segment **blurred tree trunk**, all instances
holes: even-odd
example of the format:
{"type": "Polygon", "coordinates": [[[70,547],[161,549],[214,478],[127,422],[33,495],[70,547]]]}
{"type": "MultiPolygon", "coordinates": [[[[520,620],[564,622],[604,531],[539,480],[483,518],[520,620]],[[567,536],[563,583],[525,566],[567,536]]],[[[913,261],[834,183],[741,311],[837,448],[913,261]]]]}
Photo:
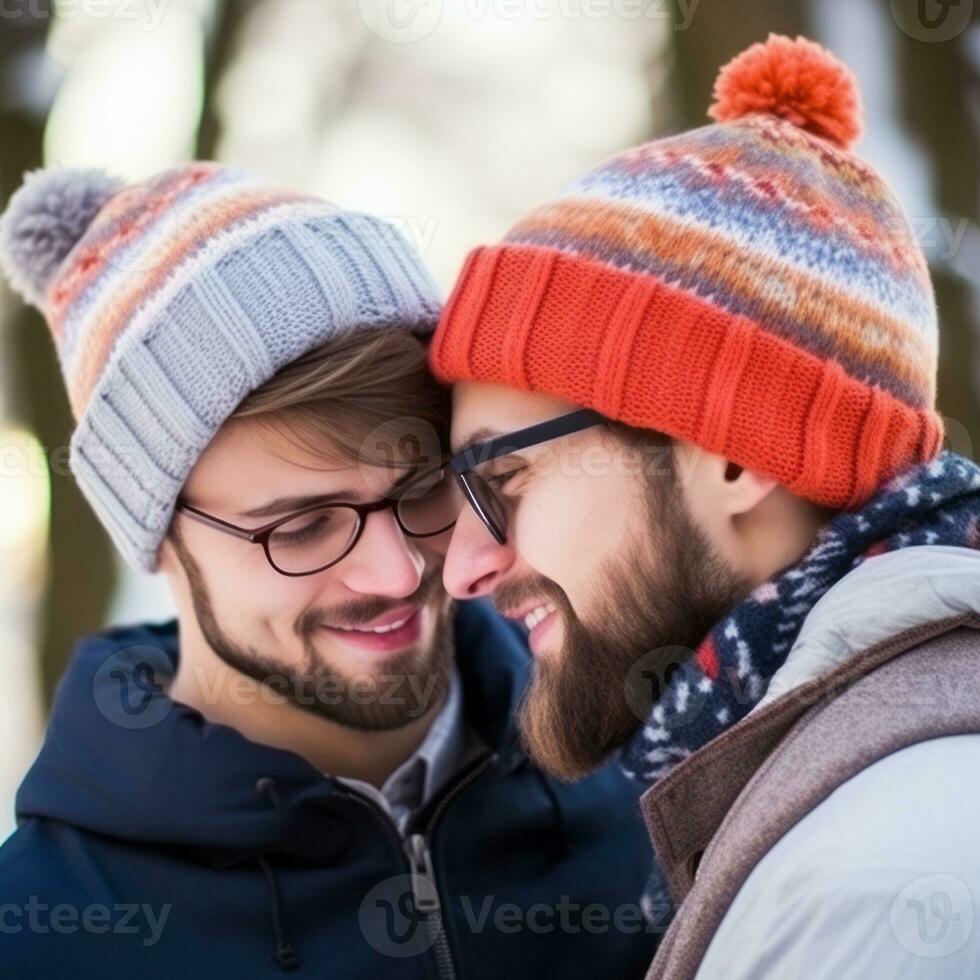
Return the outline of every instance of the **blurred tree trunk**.
{"type": "Polygon", "coordinates": [[[234,60],[241,27],[248,18],[257,0],[215,0],[205,62],[204,95],[202,113],[196,140],[196,158],[201,159],[214,159],[220,142],[221,120],[216,95],[225,72],[234,60]]]}
{"type": "MultiPolygon", "coordinates": [[[[38,311],[12,300],[4,305],[2,340],[10,390],[8,402],[13,422],[24,426],[37,436],[52,467],[50,529],[47,550],[47,573],[39,601],[38,666],[44,709],[49,708],[53,692],[77,638],[103,626],[116,579],[110,542],[66,469],[68,443],[73,425],[64,384],[49,331],[38,311]]],[[[20,185],[24,171],[43,165],[44,112],[32,105],[4,104],[0,113],[0,203],[4,208],[9,195],[20,185]]],[[[29,56],[41,58],[48,20],[39,16],[29,25],[26,9],[20,19],[4,26],[0,46],[0,69],[5,79],[15,63],[26,68],[29,56]]]]}
{"type": "MultiPolygon", "coordinates": [[[[45,710],[49,709],[53,693],[77,639],[104,626],[116,584],[116,565],[112,544],[71,477],[64,472],[73,422],[50,333],[38,311],[12,300],[4,305],[2,340],[10,388],[9,404],[12,420],[32,431],[46,449],[55,470],[51,477],[51,507],[47,573],[39,603],[39,678],[45,710]]],[[[209,33],[204,84],[205,99],[196,142],[198,157],[213,158],[220,135],[220,122],[214,99],[216,89],[233,56],[237,28],[252,6],[251,0],[222,0],[216,4],[209,33]]],[[[10,104],[0,108],[0,207],[20,184],[24,171],[43,166],[43,134],[47,107],[10,104]]],[[[0,77],[6,78],[15,61],[24,66],[28,55],[40,59],[47,31],[47,16],[39,13],[30,24],[27,11],[19,19],[0,25],[0,77]]]]}
{"type": "Polygon", "coordinates": [[[657,94],[658,108],[657,117],[665,120],[667,130],[672,132],[704,125],[711,121],[707,117],[714,82],[720,67],[751,44],[763,40],[772,32],[793,36],[811,33],[804,0],[754,0],[750,2],[727,0],[699,0],[694,7],[694,0],[674,0],[674,31],[671,65],[667,84],[662,92],[657,94]]]}
{"type": "MultiPolygon", "coordinates": [[[[969,49],[970,31],[965,31],[946,41],[929,43],[917,40],[898,30],[896,85],[900,85],[905,121],[915,138],[926,148],[931,167],[932,193],[937,206],[936,222],[947,222],[929,233],[938,241],[941,254],[932,268],[940,314],[940,340],[939,409],[950,421],[950,448],[978,457],[980,443],[980,269],[965,269],[963,251],[947,244],[971,226],[974,238],[980,238],[980,85],[975,61],[971,65],[969,49]],[[962,434],[952,428],[958,423],[969,434],[973,446],[962,444],[962,434]]],[[[975,8],[973,34],[978,30],[975,8]]]]}

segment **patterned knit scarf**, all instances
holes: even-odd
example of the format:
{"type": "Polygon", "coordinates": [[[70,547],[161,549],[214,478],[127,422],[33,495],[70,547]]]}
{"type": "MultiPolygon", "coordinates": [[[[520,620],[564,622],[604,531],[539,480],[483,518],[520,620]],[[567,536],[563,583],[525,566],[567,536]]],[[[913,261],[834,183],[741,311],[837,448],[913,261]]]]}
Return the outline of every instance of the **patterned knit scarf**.
{"type": "MultiPolygon", "coordinates": [[[[643,727],[622,749],[622,766],[630,777],[651,786],[686,758],[744,717],[762,699],[775,672],[784,664],[806,617],[818,600],[837,582],[866,559],[885,552],[918,545],[945,545],[980,548],[980,467],[963,457],[945,451],[934,461],[914,467],[890,481],[859,511],[842,513],[823,527],[803,559],[757,588],[713,628],[692,657],[673,674],[643,727]]],[[[670,914],[658,872],[644,900],[648,913],[660,923],[670,914]]]]}

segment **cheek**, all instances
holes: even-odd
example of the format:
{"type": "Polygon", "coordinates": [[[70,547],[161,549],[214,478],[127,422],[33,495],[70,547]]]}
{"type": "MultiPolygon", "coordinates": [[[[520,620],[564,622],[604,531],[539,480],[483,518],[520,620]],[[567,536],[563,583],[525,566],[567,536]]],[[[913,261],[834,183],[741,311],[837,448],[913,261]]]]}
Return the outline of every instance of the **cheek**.
{"type": "Polygon", "coordinates": [[[321,576],[289,577],[279,574],[269,565],[261,548],[255,548],[253,552],[213,556],[205,573],[218,619],[228,631],[240,637],[249,634],[256,640],[274,635],[280,642],[294,635],[293,626],[302,613],[316,603],[323,590],[321,576]]]}
{"type": "Polygon", "coordinates": [[[576,609],[594,589],[595,579],[612,555],[623,547],[629,534],[629,507],[623,504],[625,488],[609,486],[618,478],[614,476],[593,477],[582,474],[550,477],[529,489],[519,505],[515,527],[515,540],[520,556],[534,571],[559,584],[576,609]]]}

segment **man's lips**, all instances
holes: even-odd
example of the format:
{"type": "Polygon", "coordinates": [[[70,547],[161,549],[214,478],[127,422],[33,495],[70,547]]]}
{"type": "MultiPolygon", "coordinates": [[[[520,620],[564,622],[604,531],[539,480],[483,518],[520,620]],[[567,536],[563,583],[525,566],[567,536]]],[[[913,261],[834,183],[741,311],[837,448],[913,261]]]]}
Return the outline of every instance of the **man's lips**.
{"type": "Polygon", "coordinates": [[[369,625],[352,628],[345,628],[326,626],[322,627],[333,637],[348,646],[356,647],[362,650],[383,654],[401,650],[418,642],[422,634],[426,612],[424,607],[405,607],[408,611],[407,619],[404,612],[396,610],[379,617],[369,625]],[[389,619],[391,623],[379,623],[384,619],[389,619]]]}
{"type": "Polygon", "coordinates": [[[331,629],[362,632],[375,632],[384,633],[403,624],[418,612],[421,606],[417,605],[403,605],[387,612],[367,622],[354,624],[350,623],[333,623],[324,625],[331,629]]]}
{"type": "Polygon", "coordinates": [[[543,652],[542,647],[543,637],[559,619],[556,607],[551,603],[545,600],[534,600],[509,610],[500,610],[501,614],[508,618],[514,619],[522,623],[529,630],[528,643],[533,654],[538,655],[543,652]]]}
{"type": "Polygon", "coordinates": [[[549,614],[556,611],[555,605],[547,600],[541,599],[536,599],[510,609],[497,609],[503,617],[520,622],[528,628],[533,630],[534,622],[527,621],[532,612],[539,621],[545,617],[541,613],[549,614]]]}

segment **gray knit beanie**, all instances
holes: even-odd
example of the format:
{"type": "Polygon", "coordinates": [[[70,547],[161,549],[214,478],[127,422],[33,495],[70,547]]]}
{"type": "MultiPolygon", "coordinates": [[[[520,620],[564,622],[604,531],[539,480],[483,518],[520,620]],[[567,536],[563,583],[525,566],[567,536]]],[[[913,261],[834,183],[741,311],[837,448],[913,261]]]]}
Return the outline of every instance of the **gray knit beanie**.
{"type": "Polygon", "coordinates": [[[0,263],[17,292],[43,312],[52,332],[77,424],[70,443],[70,467],[86,497],[126,559],[137,568],[152,572],[178,496],[195,461],[242,399],[293,360],[334,337],[356,329],[406,329],[422,337],[434,329],[440,306],[437,287],[414,250],[393,226],[370,215],[351,212],[214,163],[197,162],[165,172],[138,186],[127,186],[93,170],[47,170],[30,174],[0,219],[0,263]]]}

